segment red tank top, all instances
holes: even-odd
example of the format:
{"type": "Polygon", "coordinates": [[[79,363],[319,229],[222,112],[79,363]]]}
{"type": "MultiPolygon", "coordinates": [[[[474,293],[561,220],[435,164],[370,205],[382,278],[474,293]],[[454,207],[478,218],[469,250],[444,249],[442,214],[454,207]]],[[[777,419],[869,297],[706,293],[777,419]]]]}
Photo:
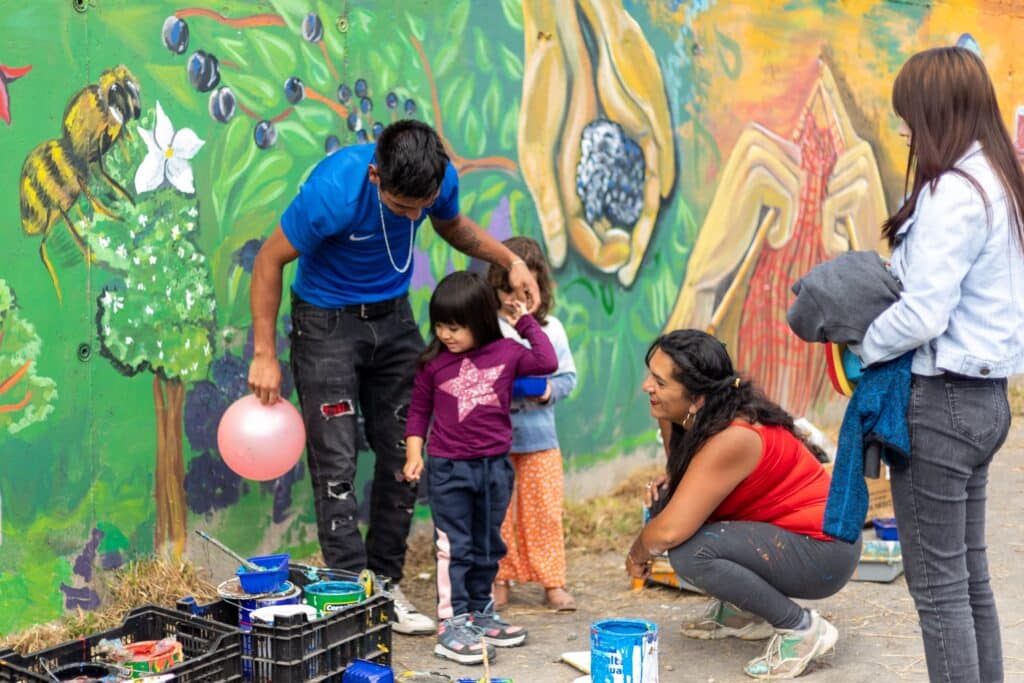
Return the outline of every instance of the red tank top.
{"type": "Polygon", "coordinates": [[[827,541],[834,540],[823,532],[823,518],[830,481],[830,475],[801,441],[783,427],[754,425],[736,420],[733,425],[750,429],[760,435],[763,446],[761,459],[754,471],[743,480],[722,502],[710,516],[708,521],[753,521],[770,523],[792,532],[827,541]]]}

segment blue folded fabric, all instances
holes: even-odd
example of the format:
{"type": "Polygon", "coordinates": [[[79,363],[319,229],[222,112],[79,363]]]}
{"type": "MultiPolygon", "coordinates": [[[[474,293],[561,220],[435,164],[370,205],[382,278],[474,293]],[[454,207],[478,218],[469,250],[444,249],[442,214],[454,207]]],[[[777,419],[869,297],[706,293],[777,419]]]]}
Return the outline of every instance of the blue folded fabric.
{"type": "Polygon", "coordinates": [[[836,455],[824,518],[824,532],[837,539],[852,543],[860,536],[868,508],[868,494],[864,474],[865,453],[877,449],[884,461],[892,468],[899,469],[908,466],[910,455],[910,439],[907,424],[907,413],[911,384],[911,363],[915,351],[909,351],[899,358],[865,368],[847,407],[840,430],[836,455]]]}

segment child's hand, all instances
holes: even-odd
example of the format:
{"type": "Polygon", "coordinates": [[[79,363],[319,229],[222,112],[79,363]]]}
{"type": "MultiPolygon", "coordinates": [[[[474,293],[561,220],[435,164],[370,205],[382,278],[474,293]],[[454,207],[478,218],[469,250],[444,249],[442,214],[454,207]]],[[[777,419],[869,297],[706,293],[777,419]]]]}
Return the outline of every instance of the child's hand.
{"type": "Polygon", "coordinates": [[[543,394],[538,396],[529,396],[525,398],[530,401],[542,404],[546,403],[550,400],[552,389],[549,379],[545,384],[545,390],[543,394]]]}
{"type": "Polygon", "coordinates": [[[525,304],[521,301],[517,299],[513,299],[507,308],[503,309],[509,322],[513,325],[515,325],[521,317],[529,312],[525,304]]]}
{"type": "Polygon", "coordinates": [[[406,481],[415,482],[419,480],[424,469],[424,465],[422,456],[407,455],[406,462],[402,472],[406,481]]]}

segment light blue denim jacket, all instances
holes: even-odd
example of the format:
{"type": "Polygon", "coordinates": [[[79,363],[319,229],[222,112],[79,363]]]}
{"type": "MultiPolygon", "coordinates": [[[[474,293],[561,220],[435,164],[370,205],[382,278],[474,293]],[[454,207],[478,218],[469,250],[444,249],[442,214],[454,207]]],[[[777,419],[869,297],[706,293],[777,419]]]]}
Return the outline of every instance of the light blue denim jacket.
{"type": "Polygon", "coordinates": [[[906,351],[916,349],[911,372],[920,375],[938,375],[945,371],[976,377],[1001,378],[1024,371],[1024,254],[1009,217],[1013,206],[978,141],[974,143],[956,165],[979,183],[987,197],[982,197],[971,183],[957,173],[943,173],[934,189],[922,189],[913,215],[897,231],[902,241],[894,248],[890,265],[893,275],[903,282],[902,297],[874,320],[857,351],[865,365],[896,358],[906,351]]]}
{"type": "MultiPolygon", "coordinates": [[[[543,404],[525,399],[514,399],[511,404],[511,419],[513,431],[512,453],[528,453],[559,448],[559,444],[556,429],[554,404],[568,396],[576,386],[576,369],[564,328],[558,319],[548,315],[542,328],[554,347],[558,360],[558,367],[555,373],[547,377],[551,387],[550,399],[543,404]]],[[[504,337],[512,338],[524,345],[529,345],[504,319],[498,318],[504,337]]]]}

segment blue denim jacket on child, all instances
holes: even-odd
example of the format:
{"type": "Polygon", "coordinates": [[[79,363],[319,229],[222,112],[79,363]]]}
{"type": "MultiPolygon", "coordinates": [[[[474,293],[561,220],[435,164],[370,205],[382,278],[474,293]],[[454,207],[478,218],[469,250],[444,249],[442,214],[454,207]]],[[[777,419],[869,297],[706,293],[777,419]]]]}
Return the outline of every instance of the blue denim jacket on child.
{"type": "Polygon", "coordinates": [[[922,189],[913,215],[899,228],[891,260],[891,271],[903,284],[902,296],[873,321],[857,351],[865,365],[892,359],[915,348],[911,372],[918,375],[936,375],[948,372],[975,377],[1000,378],[1024,371],[1024,255],[1010,218],[1012,208],[1001,183],[977,141],[955,165],[976,180],[986,194],[983,198],[968,180],[953,171],[942,174],[935,187],[922,189]]]}

